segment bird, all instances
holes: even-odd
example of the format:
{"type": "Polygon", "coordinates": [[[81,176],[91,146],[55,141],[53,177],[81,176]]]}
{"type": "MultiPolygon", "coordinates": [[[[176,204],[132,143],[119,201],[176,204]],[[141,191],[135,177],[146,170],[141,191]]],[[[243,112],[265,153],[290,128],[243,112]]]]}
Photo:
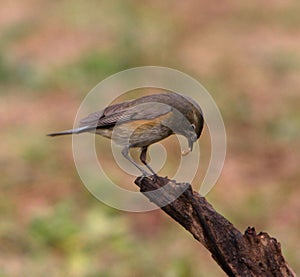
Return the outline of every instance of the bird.
{"type": "Polygon", "coordinates": [[[103,109],[90,114],[79,122],[78,128],[47,134],[52,137],[56,136],[85,133],[88,132],[95,133],[112,140],[118,145],[123,147],[121,152],[125,158],[141,171],[144,177],[150,174],[130,156],[129,152],[130,148],[141,148],[140,160],[155,177],[156,173],[146,161],[148,147],[153,144],[175,134],[185,136],[188,142],[188,150],[183,151],[181,155],[185,155],[192,151],[193,145],[199,138],[203,130],[204,122],[201,108],[195,100],[185,95],[175,92],[166,92],[147,95],[134,99],[110,105],[103,109]]]}

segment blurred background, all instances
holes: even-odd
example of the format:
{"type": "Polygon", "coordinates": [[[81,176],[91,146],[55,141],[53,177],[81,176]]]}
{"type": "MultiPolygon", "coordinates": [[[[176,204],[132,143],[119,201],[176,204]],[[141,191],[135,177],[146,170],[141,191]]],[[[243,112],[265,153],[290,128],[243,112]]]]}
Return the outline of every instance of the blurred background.
{"type": "MultiPolygon", "coordinates": [[[[300,200],[299,173],[300,155],[300,92],[300,1],[263,1],[182,1],[87,1],[14,0],[0,2],[0,110],[1,114],[0,167],[1,180],[0,207],[0,276],[100,276],[225,276],[205,248],[194,240],[190,234],[160,211],[145,213],[128,213],[113,209],[96,200],[83,185],[74,166],[70,137],[52,140],[44,134],[71,127],[78,108],[85,95],[99,82],[112,74],[134,66],[155,65],[171,67],[187,73],[201,82],[212,95],[220,109],[226,126],[228,142],[226,163],[218,183],[207,196],[212,205],[243,232],[249,226],[255,226],[257,231],[265,231],[280,241],[285,258],[296,272],[300,273],[300,200]]],[[[112,168],[114,177],[134,186],[134,178],[112,168]]],[[[100,144],[106,140],[99,138],[100,144]]]]}

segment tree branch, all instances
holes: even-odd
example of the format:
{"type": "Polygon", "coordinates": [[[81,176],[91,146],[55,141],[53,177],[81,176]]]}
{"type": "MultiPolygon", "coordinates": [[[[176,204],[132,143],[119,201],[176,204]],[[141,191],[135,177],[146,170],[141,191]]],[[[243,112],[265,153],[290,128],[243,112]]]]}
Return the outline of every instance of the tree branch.
{"type": "Polygon", "coordinates": [[[205,199],[196,192],[192,190],[191,185],[187,183],[177,183],[166,178],[150,176],[151,177],[138,177],[134,182],[140,187],[140,191],[152,202],[159,206],[165,212],[180,224],[193,235],[195,239],[205,246],[211,253],[213,258],[228,276],[296,276],[292,269],[288,265],[282,255],[280,243],[276,239],[271,237],[266,233],[262,233],[257,234],[254,228],[248,227],[244,235],[237,229],[225,218],[214,210],[214,209],[205,199]],[[165,204],[169,199],[176,199],[166,206],[165,204]],[[184,192],[178,197],[175,196],[184,189],[184,192]],[[163,187],[158,194],[154,191],[163,187]]]}

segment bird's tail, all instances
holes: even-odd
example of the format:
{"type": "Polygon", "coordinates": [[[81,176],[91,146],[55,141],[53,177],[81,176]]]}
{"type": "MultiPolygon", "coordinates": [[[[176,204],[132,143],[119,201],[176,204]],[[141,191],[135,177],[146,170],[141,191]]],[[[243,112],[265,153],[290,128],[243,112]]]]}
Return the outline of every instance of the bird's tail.
{"type": "Polygon", "coordinates": [[[84,127],[77,128],[75,129],[67,130],[59,132],[58,132],[47,134],[47,136],[51,136],[51,137],[55,136],[68,135],[73,134],[77,134],[85,132],[89,132],[90,131],[95,130],[95,127],[88,126],[84,126],[84,127]]]}

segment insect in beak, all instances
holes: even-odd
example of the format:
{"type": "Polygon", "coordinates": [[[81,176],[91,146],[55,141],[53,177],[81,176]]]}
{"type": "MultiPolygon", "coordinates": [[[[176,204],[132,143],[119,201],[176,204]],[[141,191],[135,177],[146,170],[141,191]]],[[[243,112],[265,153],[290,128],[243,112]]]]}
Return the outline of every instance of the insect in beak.
{"type": "Polygon", "coordinates": [[[186,156],[187,155],[192,151],[193,147],[193,142],[190,138],[188,141],[188,146],[189,146],[187,150],[183,150],[181,153],[182,156],[186,156]]]}

